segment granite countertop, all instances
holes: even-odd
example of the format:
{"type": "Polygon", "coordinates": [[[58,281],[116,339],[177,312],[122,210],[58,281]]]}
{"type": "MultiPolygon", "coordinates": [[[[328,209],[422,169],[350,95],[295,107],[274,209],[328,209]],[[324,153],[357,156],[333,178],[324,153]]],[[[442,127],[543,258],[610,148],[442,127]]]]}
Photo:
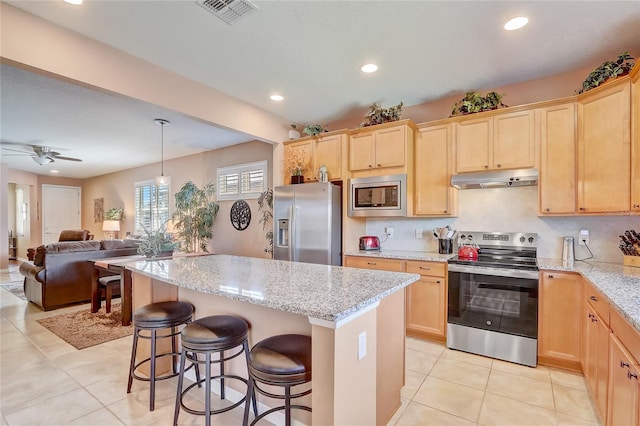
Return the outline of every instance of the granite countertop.
{"type": "Polygon", "coordinates": [[[447,262],[447,260],[456,254],[441,254],[433,252],[415,251],[389,250],[364,251],[360,250],[355,250],[353,251],[346,251],[344,254],[348,256],[358,256],[380,258],[407,260],[432,261],[439,262],[447,262]]]}
{"type": "Polygon", "coordinates": [[[163,260],[129,262],[124,267],[134,272],[187,289],[246,302],[278,310],[304,315],[312,318],[336,322],[343,320],[395,292],[418,280],[420,276],[416,274],[370,270],[324,265],[225,255],[195,257],[181,257],[163,260]]]}
{"type": "Polygon", "coordinates": [[[640,268],[610,263],[577,261],[572,264],[566,264],[559,260],[538,258],[538,265],[540,270],[551,270],[573,272],[579,273],[586,278],[607,297],[612,307],[622,315],[640,333],[640,268]]]}

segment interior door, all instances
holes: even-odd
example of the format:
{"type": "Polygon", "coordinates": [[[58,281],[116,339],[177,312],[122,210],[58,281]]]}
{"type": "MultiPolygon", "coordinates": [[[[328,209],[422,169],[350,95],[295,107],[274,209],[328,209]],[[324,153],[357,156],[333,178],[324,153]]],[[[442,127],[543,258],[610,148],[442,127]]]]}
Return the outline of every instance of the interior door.
{"type": "Polygon", "coordinates": [[[65,229],[81,229],[81,188],[77,187],[46,185],[42,185],[42,215],[43,219],[42,224],[42,243],[47,244],[58,241],[60,232],[65,229]]]}

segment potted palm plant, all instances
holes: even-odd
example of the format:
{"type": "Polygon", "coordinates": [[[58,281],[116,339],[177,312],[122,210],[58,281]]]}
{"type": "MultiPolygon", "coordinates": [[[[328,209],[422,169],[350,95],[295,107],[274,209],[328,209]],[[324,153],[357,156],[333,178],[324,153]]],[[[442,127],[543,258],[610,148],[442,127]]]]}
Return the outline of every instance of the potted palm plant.
{"type": "Polygon", "coordinates": [[[181,241],[180,246],[183,251],[188,252],[194,252],[200,250],[208,253],[208,240],[213,237],[212,228],[217,214],[219,210],[219,206],[214,199],[215,191],[214,185],[210,182],[200,188],[192,182],[188,180],[175,195],[175,206],[176,210],[173,215],[174,227],[181,241]]]}

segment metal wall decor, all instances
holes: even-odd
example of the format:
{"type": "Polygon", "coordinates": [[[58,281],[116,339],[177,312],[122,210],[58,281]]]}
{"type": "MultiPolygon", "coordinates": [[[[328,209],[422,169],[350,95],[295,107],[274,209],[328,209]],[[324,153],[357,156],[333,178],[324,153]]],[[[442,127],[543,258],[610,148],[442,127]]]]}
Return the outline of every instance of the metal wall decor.
{"type": "Polygon", "coordinates": [[[232,224],[234,228],[240,231],[245,230],[249,226],[251,219],[251,213],[250,206],[243,200],[237,200],[232,206],[230,212],[230,219],[232,224]]]}

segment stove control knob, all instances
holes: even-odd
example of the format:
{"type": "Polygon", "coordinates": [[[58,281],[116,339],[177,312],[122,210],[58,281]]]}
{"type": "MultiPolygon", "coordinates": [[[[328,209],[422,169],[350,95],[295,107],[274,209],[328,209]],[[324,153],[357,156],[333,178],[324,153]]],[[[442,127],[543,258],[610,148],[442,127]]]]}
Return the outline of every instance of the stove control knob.
{"type": "Polygon", "coordinates": [[[489,327],[490,326],[492,325],[492,321],[488,320],[487,319],[486,323],[489,327]]]}
{"type": "Polygon", "coordinates": [[[534,237],[531,236],[528,238],[528,241],[531,245],[534,241],[534,237]]]}
{"type": "Polygon", "coordinates": [[[521,243],[524,243],[525,241],[525,237],[523,236],[521,236],[519,240],[520,240],[521,243]]]}

